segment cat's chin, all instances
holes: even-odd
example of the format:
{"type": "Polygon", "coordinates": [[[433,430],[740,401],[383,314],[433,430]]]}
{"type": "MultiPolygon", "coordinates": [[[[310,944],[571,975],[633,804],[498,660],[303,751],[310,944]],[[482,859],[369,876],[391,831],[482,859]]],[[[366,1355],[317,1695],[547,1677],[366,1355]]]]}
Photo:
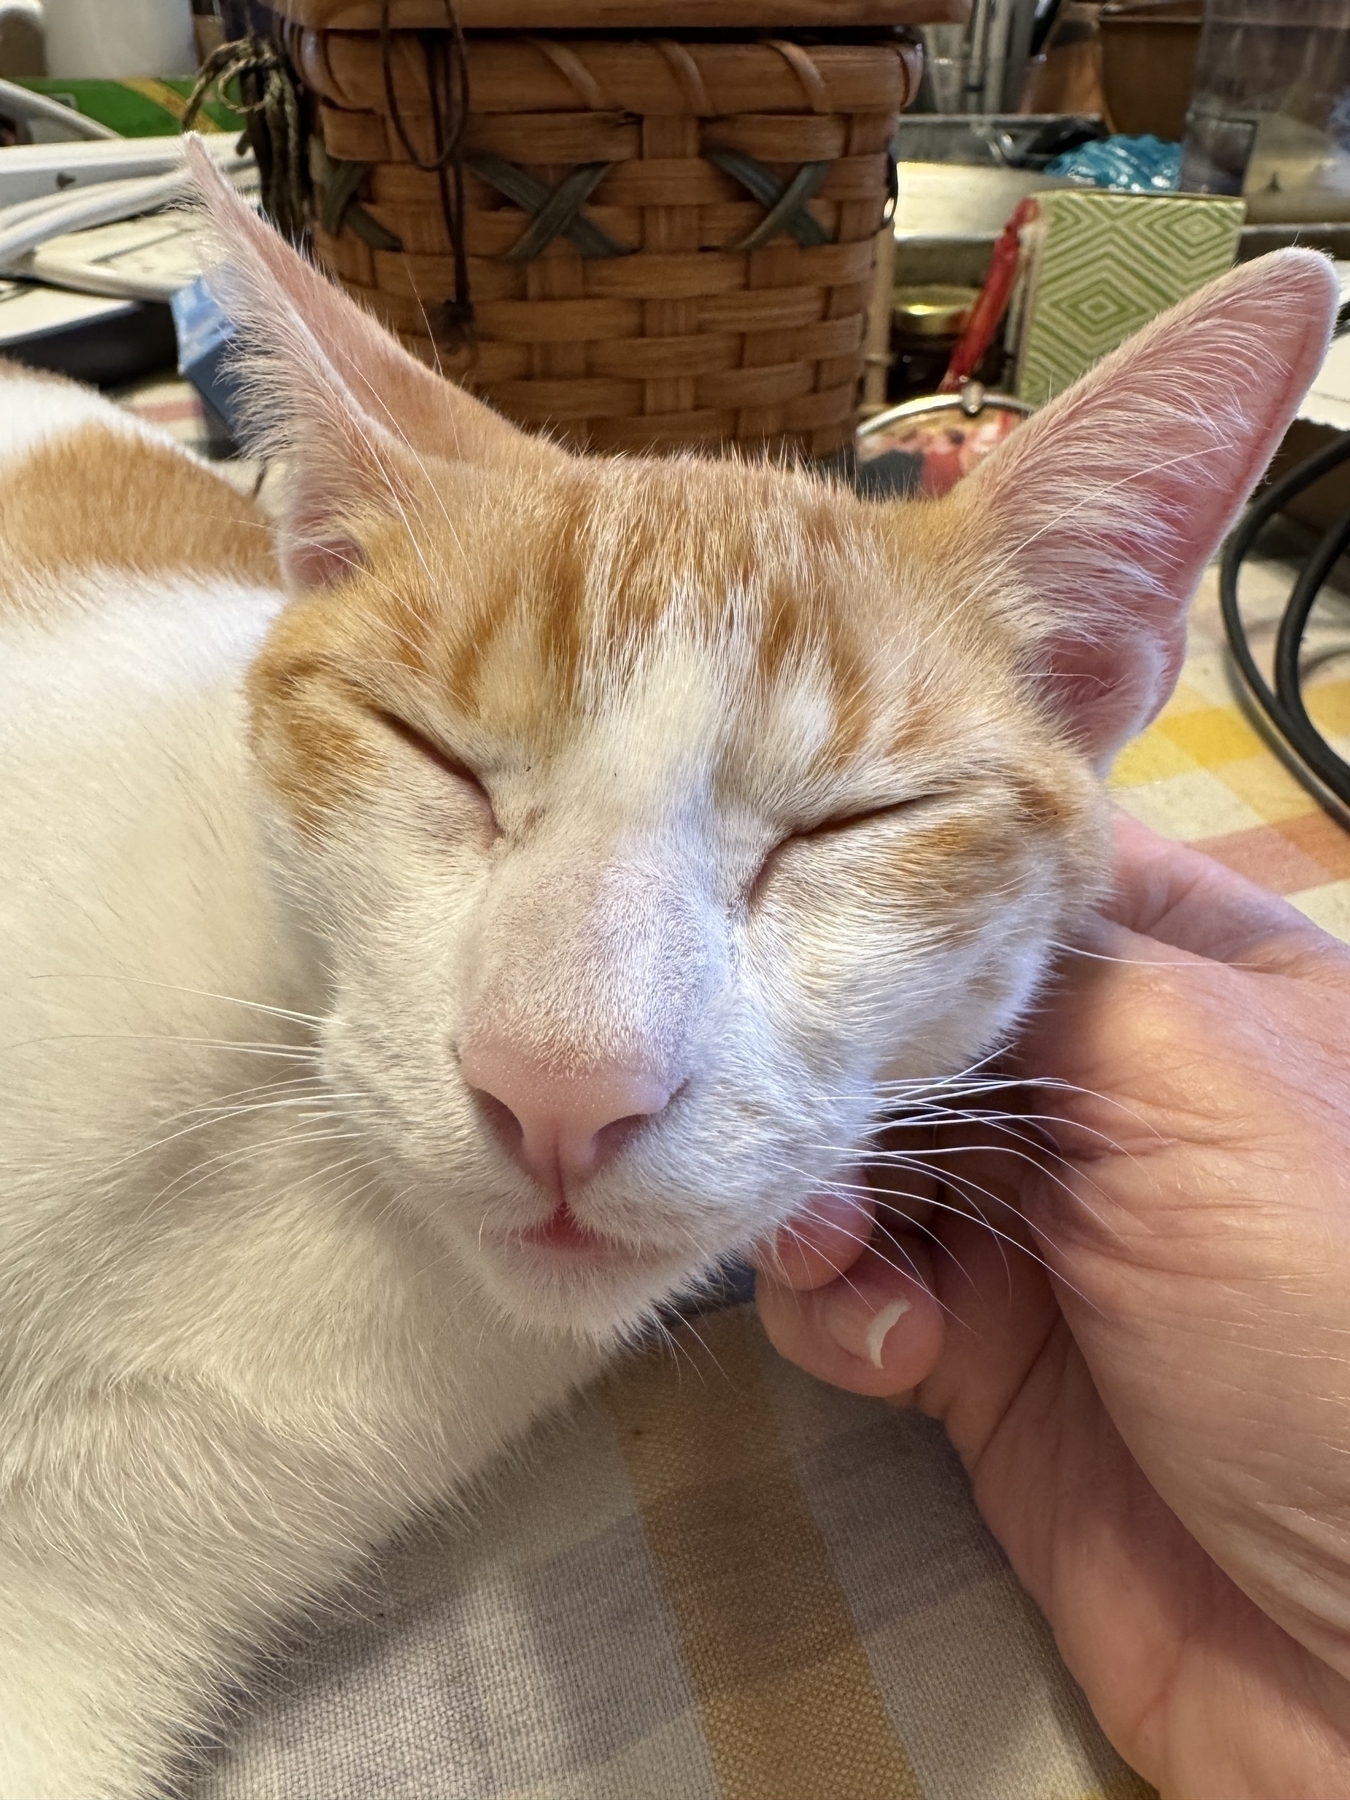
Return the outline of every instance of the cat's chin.
{"type": "Polygon", "coordinates": [[[526,1323],[596,1340],[611,1339],[641,1325],[661,1302],[688,1284],[691,1274],[687,1256],[667,1250],[645,1249],[614,1239],[596,1239],[583,1243],[553,1242],[543,1232],[511,1232],[481,1241],[478,1260],[482,1279],[495,1301],[526,1323]]]}

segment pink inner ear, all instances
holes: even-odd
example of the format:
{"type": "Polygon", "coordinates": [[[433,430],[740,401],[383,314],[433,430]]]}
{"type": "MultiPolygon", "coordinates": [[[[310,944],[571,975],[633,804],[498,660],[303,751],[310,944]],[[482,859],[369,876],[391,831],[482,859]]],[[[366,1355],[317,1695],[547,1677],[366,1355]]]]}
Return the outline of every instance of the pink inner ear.
{"type": "Polygon", "coordinates": [[[1033,645],[1048,704],[1088,753],[1103,763],[1154,715],[1170,694],[1184,657],[1186,608],[1202,572],[1271,456],[1323,358],[1340,295],[1330,263],[1314,252],[1283,251],[1240,267],[1165,314],[1028,422],[954,492],[966,514],[965,529],[984,542],[993,534],[996,562],[990,586],[1014,592],[1013,613],[1033,645]]]}

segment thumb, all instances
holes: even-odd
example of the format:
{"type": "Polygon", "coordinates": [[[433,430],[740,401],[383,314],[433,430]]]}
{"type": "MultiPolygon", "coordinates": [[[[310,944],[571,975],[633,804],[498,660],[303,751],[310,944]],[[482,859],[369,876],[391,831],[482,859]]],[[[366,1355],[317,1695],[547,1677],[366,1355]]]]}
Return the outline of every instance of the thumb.
{"type": "Polygon", "coordinates": [[[938,1360],[943,1343],[943,1313],[931,1290],[932,1272],[928,1249],[914,1236],[895,1231],[881,1247],[875,1240],[843,1277],[809,1290],[792,1287],[761,1272],[757,1280],[756,1301],[769,1339],[782,1354],[815,1377],[858,1394],[892,1398],[906,1396],[929,1375],[938,1360]]]}

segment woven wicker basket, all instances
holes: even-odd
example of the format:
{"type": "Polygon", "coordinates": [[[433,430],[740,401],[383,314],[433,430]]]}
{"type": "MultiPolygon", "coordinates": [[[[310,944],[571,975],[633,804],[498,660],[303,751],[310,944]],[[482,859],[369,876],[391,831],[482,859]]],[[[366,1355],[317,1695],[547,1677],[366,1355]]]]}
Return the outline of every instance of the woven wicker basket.
{"type": "Polygon", "coordinates": [[[382,54],[379,32],[302,29],[292,25],[288,50],[314,104],[323,222],[315,231],[316,254],[420,356],[443,365],[512,418],[592,450],[731,444],[823,455],[847,442],[854,428],[875,246],[888,191],[888,140],[921,72],[918,47],[875,32],[871,41],[812,42],[745,36],[741,41],[586,35],[469,34],[466,49],[473,107],[465,140],[465,233],[476,340],[470,353],[439,352],[427,323],[455,283],[438,175],[418,166],[434,149],[425,33],[392,31],[382,54]],[[568,225],[543,243],[562,215],[568,225]]]}

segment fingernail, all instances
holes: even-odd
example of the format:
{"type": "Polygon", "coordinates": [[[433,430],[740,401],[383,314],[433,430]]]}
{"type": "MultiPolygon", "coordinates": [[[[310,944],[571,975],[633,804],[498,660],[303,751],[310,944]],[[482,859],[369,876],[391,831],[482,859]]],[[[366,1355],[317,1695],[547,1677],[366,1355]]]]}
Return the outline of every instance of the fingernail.
{"type": "Polygon", "coordinates": [[[874,1312],[851,1295],[841,1297],[826,1313],[825,1326],[830,1336],[847,1354],[870,1362],[878,1369],[882,1368],[885,1341],[896,1324],[911,1308],[911,1301],[899,1296],[874,1312]]]}

